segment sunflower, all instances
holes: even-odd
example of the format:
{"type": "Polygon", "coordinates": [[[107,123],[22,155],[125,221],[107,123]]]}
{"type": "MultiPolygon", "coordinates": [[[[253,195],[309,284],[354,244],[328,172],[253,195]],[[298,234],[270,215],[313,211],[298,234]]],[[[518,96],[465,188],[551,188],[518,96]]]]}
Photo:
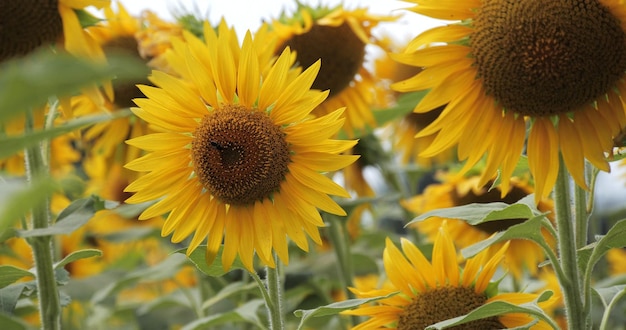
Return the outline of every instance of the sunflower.
{"type": "Polygon", "coordinates": [[[398,62],[425,68],[419,75],[393,85],[400,92],[431,89],[413,111],[421,113],[446,105],[438,119],[419,133],[418,137],[435,135],[434,142],[419,155],[429,157],[456,145],[459,159],[466,160],[466,169],[471,168],[487,153],[486,168],[481,179],[483,184],[490,180],[499,169],[502,179],[502,194],[509,192],[509,180],[524,148],[526,136],[529,167],[535,179],[536,200],[546,197],[552,189],[557,177],[560,151],[568,170],[578,185],[587,188],[584,177],[584,159],[605,172],[610,169],[603,153],[611,150],[613,139],[626,124],[626,116],[620,96],[626,89],[624,74],[626,67],[626,8],[620,0],[557,0],[553,1],[531,0],[512,1],[492,0],[452,1],[406,0],[417,4],[409,10],[435,18],[460,21],[426,31],[415,38],[404,53],[393,55],[398,62]]]}
{"type": "MultiPolygon", "coordinates": [[[[438,175],[441,182],[427,186],[423,193],[412,198],[401,202],[406,209],[416,214],[421,214],[432,210],[478,203],[503,202],[511,204],[516,202],[533,192],[532,187],[523,180],[515,177],[511,178],[512,189],[502,198],[498,188],[490,189],[491,184],[480,186],[480,176],[464,178],[449,174],[450,175],[438,175]]],[[[414,225],[432,241],[437,237],[441,224],[447,222],[449,233],[454,241],[461,249],[484,240],[491,236],[494,232],[502,231],[513,225],[519,224],[522,220],[516,219],[489,222],[473,226],[462,220],[431,217],[414,225]]],[[[511,273],[516,279],[521,279],[525,269],[532,275],[536,274],[538,269],[537,265],[546,259],[543,250],[532,241],[520,239],[510,240],[510,245],[505,255],[505,260],[511,273]]],[[[541,200],[537,208],[544,212],[552,211],[553,205],[552,200],[541,200]]],[[[490,250],[494,254],[504,243],[493,244],[490,250]]],[[[543,231],[544,236],[548,242],[553,242],[553,238],[545,231],[543,231]]]]}
{"type": "Polygon", "coordinates": [[[340,107],[346,107],[346,123],[344,129],[350,137],[353,133],[377,126],[371,110],[380,87],[376,82],[376,77],[364,66],[367,45],[379,46],[371,32],[380,22],[393,21],[395,17],[372,15],[365,9],[345,10],[342,5],[332,8],[321,6],[315,8],[298,3],[298,11],[291,18],[283,13],[282,17],[273,21],[272,28],[278,39],[276,52],[280,53],[287,46],[296,52],[299,65],[306,67],[321,59],[322,63],[320,71],[313,85],[313,89],[330,90],[329,98],[314,110],[313,114],[320,116],[331,112],[340,107]]]}
{"type": "Polygon", "coordinates": [[[80,24],[76,11],[92,6],[101,9],[109,5],[110,0],[86,0],[82,1],[62,0],[25,0],[23,1],[1,1],[0,6],[0,19],[3,27],[0,31],[0,62],[18,56],[25,55],[44,45],[52,45],[63,38],[64,47],[69,53],[94,59],[104,59],[102,52],[89,35],[80,24]]]}
{"type": "MultiPolygon", "coordinates": [[[[358,325],[353,329],[423,329],[432,324],[466,314],[476,308],[494,301],[503,301],[515,304],[519,304],[532,301],[538,295],[529,293],[503,293],[492,295],[492,290],[488,290],[491,279],[503,258],[507,245],[500,248],[497,253],[491,256],[482,253],[466,261],[465,268],[461,272],[457,263],[459,259],[452,239],[442,226],[433,247],[432,262],[429,262],[416,246],[406,239],[400,239],[404,256],[388,237],[383,256],[384,268],[393,287],[367,291],[352,290],[358,298],[368,298],[388,295],[398,291],[398,295],[379,300],[376,305],[366,305],[343,313],[350,315],[369,316],[368,320],[358,325]]],[[[510,328],[527,324],[534,320],[530,315],[516,313],[509,313],[464,324],[461,328],[474,329],[493,329],[510,328]]],[[[549,325],[543,321],[539,321],[532,329],[550,329],[549,325]]]]}
{"type": "Polygon", "coordinates": [[[148,63],[150,67],[156,68],[162,71],[170,72],[165,55],[166,51],[172,47],[171,40],[182,37],[184,27],[178,22],[168,22],[159,17],[156,13],[149,11],[144,11],[141,16],[141,22],[143,27],[135,36],[139,44],[139,49],[140,53],[143,58],[150,59],[148,63]]]}
{"type": "Polygon", "coordinates": [[[358,156],[339,155],[355,145],[356,141],[342,141],[329,139],[343,126],[342,109],[312,120],[309,113],[326,98],[329,93],[310,89],[319,69],[319,61],[302,72],[292,68],[294,57],[288,48],[271,64],[272,54],[265,38],[253,38],[248,31],[240,47],[235,31],[222,20],[216,33],[207,23],[204,27],[205,42],[186,31],[183,39],[175,40],[167,58],[169,64],[180,78],[155,70],[149,79],[158,87],[140,86],[147,99],[135,99],[139,108],[133,108],[134,113],[154,126],[160,132],[133,139],[126,142],[151,153],[125,165],[131,170],[149,172],[130,184],[125,190],[134,193],[127,203],[139,203],[163,198],[143,212],[138,219],[169,213],[162,229],[163,236],[173,233],[172,242],[180,242],[194,233],[186,253],[191,254],[207,237],[207,263],[213,263],[223,238],[222,266],[228,270],[238,254],[247,269],[252,270],[255,251],[264,264],[274,268],[273,250],[286,264],[288,260],[287,235],[303,250],[308,250],[307,233],[316,244],[321,243],[318,227],[325,226],[317,209],[344,216],[344,210],[327,194],[349,197],[346,191],[322,173],[340,169],[355,161],[358,156]]]}

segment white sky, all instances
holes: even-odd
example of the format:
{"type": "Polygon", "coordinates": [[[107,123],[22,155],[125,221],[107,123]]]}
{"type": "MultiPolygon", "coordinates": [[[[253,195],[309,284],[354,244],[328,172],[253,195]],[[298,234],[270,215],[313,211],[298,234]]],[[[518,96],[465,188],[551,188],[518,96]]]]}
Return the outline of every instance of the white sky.
{"type": "MultiPolygon", "coordinates": [[[[120,0],[131,14],[138,14],[143,10],[148,9],[158,13],[163,19],[170,19],[172,10],[183,8],[193,10],[201,16],[208,17],[211,22],[218,22],[224,16],[229,25],[233,25],[239,35],[244,36],[246,30],[256,30],[261,24],[262,20],[270,20],[279,16],[283,9],[293,12],[296,7],[296,0],[120,0]]],[[[443,24],[442,22],[410,12],[403,9],[410,7],[410,3],[394,0],[302,0],[302,2],[314,5],[320,3],[333,6],[342,3],[345,9],[368,8],[371,13],[387,15],[402,15],[400,21],[380,26],[391,31],[398,40],[409,40],[418,33],[426,29],[443,24]]]]}

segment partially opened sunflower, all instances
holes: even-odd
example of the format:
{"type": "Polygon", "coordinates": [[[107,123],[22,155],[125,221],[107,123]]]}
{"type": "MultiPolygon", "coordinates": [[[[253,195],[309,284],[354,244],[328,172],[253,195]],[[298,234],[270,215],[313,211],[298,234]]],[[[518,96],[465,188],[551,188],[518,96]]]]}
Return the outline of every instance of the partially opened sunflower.
{"type": "MultiPolygon", "coordinates": [[[[363,305],[358,308],[343,313],[350,315],[369,316],[366,321],[358,325],[353,329],[396,329],[400,330],[423,329],[432,324],[466,314],[474,309],[493,301],[503,301],[515,304],[529,302],[536,298],[537,294],[516,292],[494,294],[492,289],[488,289],[490,282],[501,262],[508,245],[503,246],[497,253],[491,256],[482,253],[467,260],[462,270],[459,266],[457,253],[453,241],[444,226],[440,229],[434,244],[431,262],[429,262],[419,249],[407,239],[401,238],[402,253],[388,237],[382,257],[386,273],[392,285],[375,290],[365,291],[352,290],[358,298],[368,298],[384,296],[399,291],[398,295],[379,300],[373,305],[363,305]]],[[[520,313],[506,313],[499,316],[477,320],[455,327],[459,329],[495,329],[512,328],[528,324],[535,320],[532,316],[520,313]]],[[[552,329],[545,321],[540,321],[530,329],[552,329]]],[[[541,308],[548,305],[540,303],[541,308]]]]}
{"type": "Polygon", "coordinates": [[[447,104],[438,119],[417,136],[435,136],[434,142],[420,155],[429,157],[457,145],[459,158],[466,161],[466,168],[473,166],[486,154],[487,164],[481,182],[486,183],[499,170],[503,178],[502,193],[508,192],[510,177],[524,149],[526,138],[529,167],[534,176],[537,200],[547,196],[553,188],[557,176],[560,152],[568,170],[578,185],[585,187],[584,168],[585,159],[601,170],[608,171],[609,167],[604,154],[612,149],[613,139],[626,124],[626,117],[621,96],[626,90],[626,7],[621,0],[525,0],[513,1],[493,0],[447,1],[425,0],[406,0],[416,5],[410,11],[439,19],[458,21],[448,25],[428,30],[415,38],[404,53],[395,55],[395,59],[402,63],[425,68],[419,75],[393,85],[399,91],[431,90],[413,111],[423,113],[447,104]]]}
{"type": "Polygon", "coordinates": [[[217,32],[205,23],[203,41],[185,31],[184,38],[173,41],[173,48],[167,57],[169,65],[179,77],[154,70],[150,79],[156,87],[140,86],[147,99],[134,99],[139,108],[133,108],[134,113],[154,126],[160,132],[133,139],[127,142],[151,153],[125,165],[131,170],[149,172],[130,184],[125,190],[134,193],[126,202],[138,203],[159,199],[139,216],[141,220],[168,213],[161,235],[172,235],[172,242],[180,242],[193,234],[186,252],[190,253],[207,239],[207,263],[213,262],[223,241],[222,265],[227,270],[238,255],[247,269],[253,270],[253,255],[257,253],[262,263],[271,267],[275,266],[273,250],[283,262],[288,262],[287,236],[303,249],[308,250],[307,235],[317,244],[321,243],[318,227],[325,226],[317,209],[344,216],[344,210],[327,195],[350,197],[345,190],[325,176],[323,172],[338,170],[355,161],[358,156],[339,155],[355,145],[356,141],[342,141],[329,139],[343,126],[342,109],[312,120],[309,113],[326,98],[329,93],[310,89],[319,69],[319,61],[302,72],[293,68],[294,57],[288,48],[272,63],[273,56],[265,38],[254,39],[248,32],[240,45],[235,31],[222,22],[217,32]]]}

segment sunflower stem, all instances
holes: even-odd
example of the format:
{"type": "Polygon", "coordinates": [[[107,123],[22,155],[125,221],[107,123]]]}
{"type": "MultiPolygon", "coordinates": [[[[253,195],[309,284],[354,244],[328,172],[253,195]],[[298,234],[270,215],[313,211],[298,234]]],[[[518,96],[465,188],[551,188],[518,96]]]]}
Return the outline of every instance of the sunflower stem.
{"type": "MultiPolygon", "coordinates": [[[[590,210],[588,208],[588,195],[587,191],[583,188],[575,184],[574,194],[575,206],[575,214],[576,224],[575,228],[576,232],[576,248],[579,249],[587,245],[588,235],[588,227],[590,214],[590,210]]],[[[589,171],[584,171],[587,173],[589,171]]]]}
{"type": "MultiPolygon", "coordinates": [[[[42,330],[54,330],[61,329],[61,310],[60,299],[55,274],[53,262],[53,236],[37,236],[29,240],[32,249],[35,266],[39,309],[42,330]]],[[[48,171],[43,156],[40,144],[25,149],[25,168],[28,181],[32,183],[47,177],[48,171]]],[[[32,229],[44,229],[48,227],[50,223],[49,202],[46,200],[43,204],[34,206],[32,210],[32,229]]],[[[29,132],[34,128],[34,120],[32,111],[26,113],[26,131],[29,132]]]]}
{"type": "Polygon", "coordinates": [[[269,302],[266,299],[270,324],[270,329],[275,330],[280,330],[284,329],[284,320],[282,308],[282,296],[283,290],[280,278],[281,264],[275,253],[274,254],[274,258],[276,267],[272,268],[268,266],[265,267],[266,273],[266,282],[269,302]]]}
{"type": "MultiPolygon", "coordinates": [[[[329,224],[329,236],[332,246],[337,258],[340,283],[342,290],[348,299],[353,299],[356,297],[348,288],[353,286],[354,270],[351,255],[350,244],[346,244],[351,240],[347,232],[345,221],[334,215],[326,213],[323,213],[323,217],[329,224]]],[[[358,318],[354,315],[351,321],[354,325],[358,323],[358,318]]]]}
{"type": "Polygon", "coordinates": [[[572,216],[570,192],[570,178],[562,156],[559,154],[559,170],[553,194],[554,194],[558,244],[560,258],[559,262],[563,271],[563,275],[559,277],[559,281],[562,288],[566,311],[566,315],[569,329],[588,329],[587,318],[583,305],[583,297],[581,289],[582,280],[580,277],[577,261],[577,243],[574,222],[572,216]]]}

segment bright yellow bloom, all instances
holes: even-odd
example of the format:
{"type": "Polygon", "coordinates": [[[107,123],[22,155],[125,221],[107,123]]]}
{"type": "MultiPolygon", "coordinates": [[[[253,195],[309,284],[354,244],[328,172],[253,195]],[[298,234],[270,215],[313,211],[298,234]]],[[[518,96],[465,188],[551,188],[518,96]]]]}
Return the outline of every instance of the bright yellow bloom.
{"type": "Polygon", "coordinates": [[[487,183],[499,169],[502,179],[502,194],[509,191],[509,180],[527,141],[526,151],[530,169],[534,177],[537,201],[551,193],[557,176],[560,152],[569,171],[578,185],[587,188],[584,177],[584,159],[606,172],[610,169],[603,153],[611,151],[613,139],[626,124],[626,116],[621,97],[626,88],[626,7],[621,0],[565,1],[522,0],[518,1],[488,0],[454,1],[406,0],[416,5],[409,10],[435,18],[458,22],[428,30],[415,38],[404,53],[395,55],[395,59],[402,63],[425,68],[419,75],[393,85],[399,91],[431,90],[413,111],[421,113],[446,105],[438,119],[417,136],[435,136],[434,141],[420,156],[430,157],[456,145],[459,159],[466,160],[466,169],[472,168],[486,153],[487,161],[481,183],[487,183]]]}
{"type": "MultiPolygon", "coordinates": [[[[460,270],[458,263],[459,259],[453,241],[443,226],[434,243],[431,263],[427,260],[420,250],[407,239],[401,238],[402,253],[388,237],[383,255],[383,260],[386,273],[393,286],[364,292],[352,290],[359,298],[368,298],[388,295],[400,291],[397,295],[377,301],[376,305],[365,305],[344,313],[349,315],[370,316],[368,320],[358,325],[353,329],[422,329],[432,324],[469,313],[474,309],[493,301],[503,301],[515,304],[520,304],[532,301],[538,295],[527,293],[501,293],[490,297],[487,288],[507,249],[507,245],[503,246],[495,255],[489,256],[483,253],[467,260],[464,269],[460,270]]],[[[509,313],[494,317],[473,321],[460,327],[470,329],[490,329],[511,328],[527,324],[534,320],[532,316],[518,313],[509,313]]],[[[542,320],[531,329],[550,329],[549,325],[542,320]]]]}
{"type": "Polygon", "coordinates": [[[366,57],[366,46],[371,45],[379,47],[378,42],[372,35],[372,30],[381,22],[394,20],[394,17],[373,15],[365,9],[346,10],[341,6],[330,8],[323,6],[315,8],[300,4],[298,12],[291,17],[283,17],[273,22],[272,30],[278,38],[276,53],[280,53],[287,45],[296,52],[299,65],[306,67],[321,59],[321,69],[313,85],[315,89],[330,90],[329,98],[314,110],[313,114],[321,116],[331,112],[340,107],[346,107],[346,123],[344,129],[349,136],[377,125],[371,110],[375,102],[380,86],[376,83],[377,79],[364,65],[366,57]]]}
{"type": "Polygon", "coordinates": [[[162,230],[163,237],[173,233],[172,242],[181,242],[193,233],[187,252],[192,252],[207,238],[207,262],[212,263],[223,240],[222,264],[227,270],[238,254],[246,268],[253,270],[253,257],[255,252],[264,264],[274,267],[273,250],[284,262],[288,262],[287,235],[303,250],[308,250],[307,234],[317,244],[321,243],[318,227],[325,226],[317,208],[334,214],[345,215],[343,209],[327,195],[349,197],[346,191],[322,173],[340,169],[355,161],[357,156],[339,155],[355,145],[356,141],[342,141],[329,139],[343,126],[342,110],[312,120],[309,113],[326,98],[329,93],[310,89],[319,69],[319,61],[303,72],[292,69],[294,57],[288,48],[271,65],[272,53],[265,38],[254,38],[247,32],[241,47],[234,31],[222,22],[217,33],[205,23],[204,41],[185,31],[183,39],[174,40],[172,52],[168,53],[168,62],[178,77],[155,70],[149,79],[158,87],[140,86],[147,99],[135,99],[139,108],[133,108],[134,113],[154,126],[158,133],[132,139],[127,142],[151,153],[125,165],[131,170],[149,172],[130,184],[125,191],[136,192],[126,202],[137,203],[161,199],[141,214],[140,220],[169,213],[162,230]]]}
{"type": "MultiPolygon", "coordinates": [[[[402,205],[408,210],[418,215],[433,210],[478,203],[503,202],[513,204],[533,192],[532,187],[522,180],[515,178],[510,179],[512,188],[503,198],[497,188],[489,190],[490,184],[481,187],[478,176],[465,178],[454,175],[439,175],[438,179],[443,182],[429,185],[423,193],[403,202],[402,205]]],[[[505,230],[509,227],[520,223],[520,219],[515,219],[489,222],[473,226],[462,220],[437,217],[431,217],[422,221],[415,223],[415,227],[421,232],[427,235],[432,242],[438,235],[440,226],[445,222],[448,226],[448,230],[450,235],[459,248],[465,248],[486,239],[496,232],[505,230]]],[[[505,261],[511,274],[518,279],[522,278],[525,270],[533,275],[537,273],[539,263],[543,262],[546,258],[542,249],[535,243],[529,240],[518,239],[510,241],[509,246],[505,254],[505,261]]],[[[552,200],[541,200],[538,207],[541,211],[546,212],[553,211],[552,200]]],[[[489,248],[490,253],[495,254],[505,243],[496,243],[489,248]]],[[[542,233],[548,242],[553,243],[554,240],[545,229],[542,233]]]]}

